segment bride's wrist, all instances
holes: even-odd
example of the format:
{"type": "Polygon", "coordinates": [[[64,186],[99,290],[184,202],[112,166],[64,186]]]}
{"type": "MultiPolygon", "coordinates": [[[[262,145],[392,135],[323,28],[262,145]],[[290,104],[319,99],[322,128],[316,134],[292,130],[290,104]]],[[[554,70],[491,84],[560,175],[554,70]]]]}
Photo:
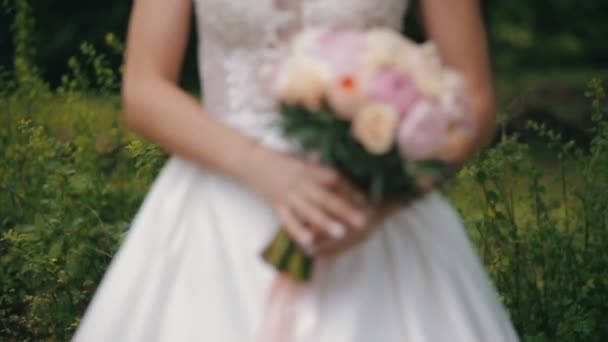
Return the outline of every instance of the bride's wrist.
{"type": "Polygon", "coordinates": [[[272,158],[272,152],[260,145],[255,143],[252,143],[246,147],[242,154],[242,158],[239,158],[239,164],[237,174],[237,178],[245,185],[253,190],[259,190],[260,177],[263,176],[264,171],[269,162],[272,158]]]}

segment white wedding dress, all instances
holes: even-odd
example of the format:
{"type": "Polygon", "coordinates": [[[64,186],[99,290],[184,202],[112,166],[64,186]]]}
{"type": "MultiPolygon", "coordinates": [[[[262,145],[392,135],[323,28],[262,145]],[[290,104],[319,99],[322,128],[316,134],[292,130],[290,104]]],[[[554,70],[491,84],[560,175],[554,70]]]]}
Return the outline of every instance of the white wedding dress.
{"type": "MultiPolygon", "coordinates": [[[[259,255],[278,227],[277,219],[264,201],[242,185],[174,155],[168,162],[155,182],[140,209],[122,245],[109,267],[73,338],[76,342],[169,341],[249,342],[254,340],[263,321],[267,297],[275,273],[259,255]]],[[[391,342],[480,341],[487,342],[518,341],[517,336],[465,232],[457,213],[439,193],[433,193],[415,203],[378,228],[372,237],[360,246],[324,263],[323,277],[317,280],[312,294],[314,306],[294,307],[300,329],[297,338],[299,342],[391,342]]],[[[207,112],[271,148],[290,149],[271,123],[276,115],[260,86],[259,75],[281,55],[288,35],[298,28],[319,25],[343,27],[364,27],[384,25],[399,29],[408,4],[400,0],[195,0],[200,43],[199,57],[207,112]]]]}

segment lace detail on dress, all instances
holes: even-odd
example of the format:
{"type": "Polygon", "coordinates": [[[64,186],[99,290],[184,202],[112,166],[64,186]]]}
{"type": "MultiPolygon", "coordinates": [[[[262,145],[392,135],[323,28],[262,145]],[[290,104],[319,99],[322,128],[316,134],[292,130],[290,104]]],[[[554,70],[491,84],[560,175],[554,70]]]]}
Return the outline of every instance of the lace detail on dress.
{"type": "MultiPolygon", "coordinates": [[[[266,111],[272,108],[272,104],[268,102],[268,98],[262,92],[260,73],[280,57],[282,44],[279,35],[280,30],[291,21],[293,16],[288,12],[281,11],[275,8],[272,0],[256,1],[256,6],[251,6],[260,9],[267,6],[267,9],[257,13],[260,17],[257,23],[260,27],[248,34],[255,33],[255,44],[243,44],[232,47],[232,52],[227,55],[223,65],[226,73],[226,82],[231,112],[235,113],[255,111],[266,111]]],[[[244,30],[237,28],[229,34],[237,36],[244,30]]],[[[227,26],[226,31],[232,31],[227,26]]]]}
{"type": "Polygon", "coordinates": [[[206,103],[207,109],[227,123],[260,140],[265,139],[276,116],[274,104],[264,92],[262,74],[269,69],[280,57],[285,46],[281,33],[294,19],[293,11],[279,8],[273,0],[259,0],[254,2],[234,0],[198,0],[197,5],[200,38],[202,44],[200,60],[205,96],[213,96],[206,103]]]}
{"type": "Polygon", "coordinates": [[[342,1],[320,0],[308,0],[303,7],[303,23],[307,26],[351,27],[389,26],[397,29],[401,27],[403,16],[407,8],[408,1],[402,0],[362,0],[342,1]]]}

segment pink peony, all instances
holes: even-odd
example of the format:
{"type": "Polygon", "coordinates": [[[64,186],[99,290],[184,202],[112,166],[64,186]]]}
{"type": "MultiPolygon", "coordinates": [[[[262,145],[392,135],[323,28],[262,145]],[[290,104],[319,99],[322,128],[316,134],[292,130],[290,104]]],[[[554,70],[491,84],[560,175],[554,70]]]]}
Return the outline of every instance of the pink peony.
{"type": "Polygon", "coordinates": [[[367,91],[370,97],[375,101],[389,103],[396,107],[402,117],[406,115],[417,101],[421,99],[422,95],[419,90],[409,77],[395,70],[386,70],[380,72],[370,80],[367,91]]]}
{"type": "Polygon", "coordinates": [[[431,103],[426,101],[420,101],[414,107],[410,113],[402,121],[399,130],[398,142],[401,153],[405,159],[417,161],[435,158],[438,150],[442,145],[448,131],[448,121],[439,108],[431,103]]]}
{"type": "Polygon", "coordinates": [[[320,37],[319,51],[318,52],[320,56],[328,61],[332,68],[339,73],[359,71],[362,66],[363,56],[366,46],[364,37],[360,32],[354,31],[329,31],[320,37]]]}

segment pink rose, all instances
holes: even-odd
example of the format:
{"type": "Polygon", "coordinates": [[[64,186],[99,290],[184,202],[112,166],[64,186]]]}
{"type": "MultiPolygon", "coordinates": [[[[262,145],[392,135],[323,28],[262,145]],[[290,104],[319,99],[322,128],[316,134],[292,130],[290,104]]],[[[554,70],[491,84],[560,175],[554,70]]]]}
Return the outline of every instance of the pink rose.
{"type": "Polygon", "coordinates": [[[409,77],[395,70],[384,70],[375,75],[368,85],[368,94],[374,101],[389,103],[397,108],[401,116],[406,115],[417,101],[421,99],[422,95],[419,90],[409,77]]]}
{"type": "Polygon", "coordinates": [[[352,128],[352,133],[356,140],[360,142],[370,154],[380,155],[389,151],[394,142],[395,138],[399,115],[395,108],[389,105],[377,103],[373,103],[362,108],[353,119],[352,128]]]}
{"type": "Polygon", "coordinates": [[[410,113],[402,121],[399,130],[398,142],[401,153],[405,159],[417,161],[431,159],[435,157],[446,136],[448,129],[448,121],[439,108],[431,103],[426,101],[422,101],[417,103],[410,113]]]}

